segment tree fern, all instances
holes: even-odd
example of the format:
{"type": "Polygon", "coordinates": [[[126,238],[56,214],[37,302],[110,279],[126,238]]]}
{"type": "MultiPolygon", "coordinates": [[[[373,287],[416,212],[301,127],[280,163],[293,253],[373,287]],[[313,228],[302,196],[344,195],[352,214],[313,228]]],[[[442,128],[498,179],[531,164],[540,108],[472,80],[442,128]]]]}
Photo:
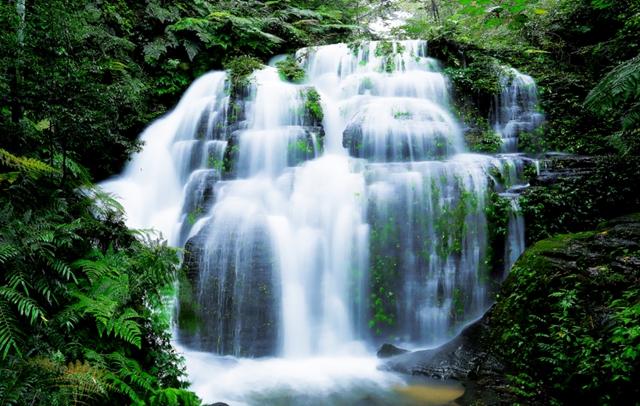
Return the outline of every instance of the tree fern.
{"type": "Polygon", "coordinates": [[[624,106],[621,121],[622,131],[612,134],[608,139],[611,144],[624,154],[638,148],[636,140],[640,127],[640,55],[639,55],[621,64],[608,73],[589,94],[585,101],[585,106],[591,109],[601,116],[609,112],[613,107],[619,105],[624,106]]]}

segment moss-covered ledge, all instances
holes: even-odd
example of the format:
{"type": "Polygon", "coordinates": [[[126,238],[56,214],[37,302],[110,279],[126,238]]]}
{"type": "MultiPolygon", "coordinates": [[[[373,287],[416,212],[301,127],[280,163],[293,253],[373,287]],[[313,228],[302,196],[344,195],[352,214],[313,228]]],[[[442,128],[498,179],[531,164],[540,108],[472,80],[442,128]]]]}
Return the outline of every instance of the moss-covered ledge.
{"type": "Polygon", "coordinates": [[[500,295],[490,314],[490,328],[487,332],[490,352],[512,367],[517,384],[514,389],[531,398],[544,398],[564,404],[622,404],[624,399],[640,399],[640,389],[631,383],[639,380],[640,342],[640,213],[622,217],[600,224],[595,231],[562,235],[540,241],[523,253],[502,285],[500,295]]]}

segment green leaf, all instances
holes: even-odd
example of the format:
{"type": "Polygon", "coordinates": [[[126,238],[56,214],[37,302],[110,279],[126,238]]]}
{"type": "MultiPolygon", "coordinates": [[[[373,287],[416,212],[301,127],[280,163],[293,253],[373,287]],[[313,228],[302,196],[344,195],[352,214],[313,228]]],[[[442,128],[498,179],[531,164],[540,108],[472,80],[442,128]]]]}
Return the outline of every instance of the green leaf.
{"type": "Polygon", "coordinates": [[[494,27],[499,25],[503,23],[505,19],[501,18],[494,17],[494,18],[489,19],[485,24],[486,27],[494,27]]]}

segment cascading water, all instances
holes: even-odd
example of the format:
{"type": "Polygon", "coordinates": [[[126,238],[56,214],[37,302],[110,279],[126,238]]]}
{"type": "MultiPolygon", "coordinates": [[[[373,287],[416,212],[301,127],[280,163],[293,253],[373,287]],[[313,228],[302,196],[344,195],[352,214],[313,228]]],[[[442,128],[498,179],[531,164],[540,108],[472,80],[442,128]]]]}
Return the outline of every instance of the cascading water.
{"type": "Polygon", "coordinates": [[[506,152],[518,152],[518,139],[520,134],[527,133],[533,134],[536,129],[544,122],[544,115],[538,111],[538,89],[533,78],[509,67],[502,67],[502,72],[500,76],[501,91],[494,98],[490,120],[491,126],[503,140],[502,150],[506,152]]]}
{"type": "MultiPolygon", "coordinates": [[[[121,196],[132,226],[160,229],[173,245],[185,246],[186,279],[181,282],[177,337],[181,345],[192,350],[251,357],[280,356],[290,360],[340,356],[351,363],[353,355],[367,355],[366,345],[392,340],[412,346],[429,346],[447,340],[489,307],[491,281],[504,277],[486,268],[487,245],[485,208],[491,169],[496,167],[511,186],[517,184],[522,160],[511,156],[494,157],[465,154],[462,132],[448,108],[449,86],[436,61],[427,57],[425,41],[406,41],[395,43],[366,43],[354,50],[343,44],[298,51],[309,78],[303,86],[283,82],[273,66],[254,72],[249,86],[232,88],[223,73],[210,73],[195,81],[173,112],[150,126],[141,137],[148,144],[120,178],[103,184],[104,188],[121,196]],[[324,120],[317,115],[315,91],[321,97],[324,120]]],[[[496,128],[505,129],[510,121],[525,121],[522,111],[501,112],[514,107],[503,100],[523,99],[513,79],[501,99],[496,128]]],[[[516,217],[505,247],[505,265],[521,252],[522,228],[516,217]]],[[[373,371],[368,378],[379,387],[399,380],[373,371]]],[[[220,396],[224,388],[196,380],[197,389],[220,396]]],[[[247,402],[246,396],[233,392],[226,400],[247,402]]],[[[344,360],[334,368],[345,371],[344,360]]],[[[254,365],[242,360],[240,366],[254,365]]]]}

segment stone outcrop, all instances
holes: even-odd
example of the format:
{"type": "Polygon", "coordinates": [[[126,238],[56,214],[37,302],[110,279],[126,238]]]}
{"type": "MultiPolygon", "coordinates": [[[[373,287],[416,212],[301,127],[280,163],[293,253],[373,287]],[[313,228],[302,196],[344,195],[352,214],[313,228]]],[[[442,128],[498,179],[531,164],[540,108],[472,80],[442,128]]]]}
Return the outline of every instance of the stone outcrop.
{"type": "Polygon", "coordinates": [[[405,349],[399,348],[391,344],[385,343],[376,351],[377,358],[383,359],[384,358],[389,358],[403,354],[411,352],[405,349]]]}
{"type": "Polygon", "coordinates": [[[578,156],[562,153],[545,153],[540,156],[540,174],[531,179],[531,186],[536,187],[550,187],[561,181],[570,181],[584,178],[593,174],[597,164],[597,158],[589,156],[578,156]]]}

